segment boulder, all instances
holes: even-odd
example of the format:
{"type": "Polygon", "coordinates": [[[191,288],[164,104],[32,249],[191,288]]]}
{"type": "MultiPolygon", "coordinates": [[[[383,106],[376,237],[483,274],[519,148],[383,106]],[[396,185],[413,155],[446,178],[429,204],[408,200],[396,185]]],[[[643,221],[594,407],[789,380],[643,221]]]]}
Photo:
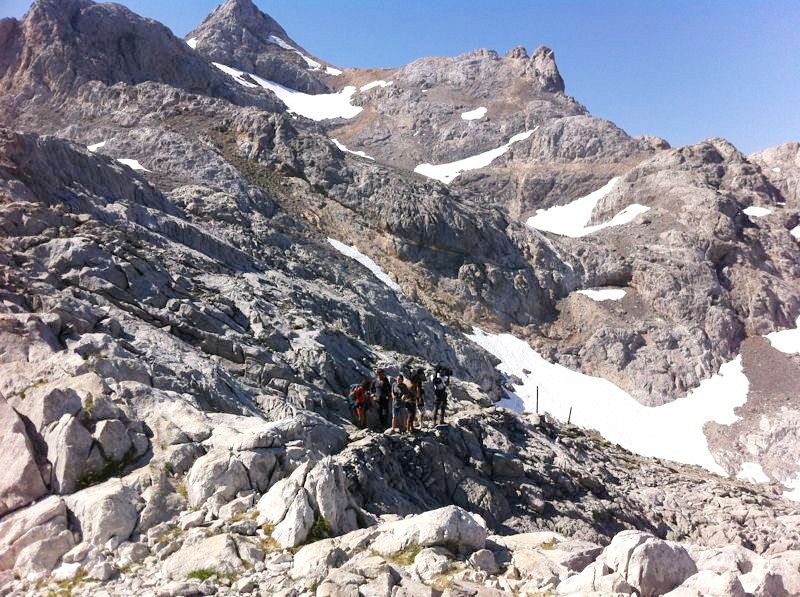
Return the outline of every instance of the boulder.
{"type": "Polygon", "coordinates": [[[430,582],[436,576],[446,573],[454,567],[453,554],[443,547],[429,547],[421,550],[414,559],[412,570],[419,578],[426,582],[430,582]]]}
{"type": "Polygon", "coordinates": [[[718,574],[709,570],[703,570],[686,579],[680,586],[665,594],[666,597],[747,597],[744,589],[736,574],[732,572],[727,572],[723,574],[718,574]]]}
{"type": "Polygon", "coordinates": [[[381,524],[377,531],[377,536],[371,546],[374,551],[385,556],[401,551],[416,544],[425,547],[441,545],[453,546],[468,553],[485,547],[487,532],[486,523],[478,516],[470,513],[457,506],[447,506],[441,508],[405,518],[399,521],[381,524]]]}
{"type": "Polygon", "coordinates": [[[499,568],[498,566],[493,552],[487,549],[479,549],[472,554],[469,559],[469,564],[474,568],[489,574],[496,574],[499,568]]]}
{"type": "Polygon", "coordinates": [[[351,499],[346,487],[346,478],[340,466],[333,463],[330,458],[325,458],[310,470],[305,480],[304,487],[308,493],[319,515],[327,522],[334,534],[338,535],[352,531],[358,528],[358,523],[356,515],[351,503],[351,499]]]}
{"type": "Polygon", "coordinates": [[[176,580],[185,579],[190,572],[203,569],[222,574],[238,572],[245,568],[239,556],[236,544],[232,536],[228,534],[215,535],[192,543],[186,543],[176,552],[166,558],[162,565],[162,570],[165,575],[176,580]]]}
{"type": "Polygon", "coordinates": [[[305,477],[309,467],[309,463],[304,463],[294,470],[288,478],[280,480],[271,487],[267,493],[262,496],[257,505],[259,515],[257,520],[259,524],[267,523],[275,525],[282,521],[288,510],[305,481],[305,477]]]}
{"type": "Polygon", "coordinates": [[[625,579],[623,575],[610,569],[606,564],[599,560],[587,566],[581,573],[572,576],[560,582],[557,587],[557,594],[561,595],[580,596],[596,593],[602,595],[632,595],[636,591],[625,579]]]}
{"type": "Polygon", "coordinates": [[[337,539],[324,539],[304,546],[295,554],[291,571],[292,578],[299,579],[308,578],[314,580],[318,580],[325,577],[331,568],[338,567],[346,560],[347,556],[345,552],[339,548],[337,539]]]}
{"type": "Polygon", "coordinates": [[[0,397],[0,469],[3,473],[0,477],[0,517],[11,511],[28,504],[45,494],[47,490],[38,466],[33,446],[27,435],[24,424],[18,415],[4,399],[0,397]]]}
{"type": "Polygon", "coordinates": [[[23,576],[30,574],[41,575],[48,573],[61,557],[75,546],[75,542],[68,528],[66,507],[61,497],[51,496],[33,505],[8,515],[0,521],[0,571],[14,570],[23,576]]]}
{"type": "Polygon", "coordinates": [[[53,491],[62,494],[68,494],[73,492],[77,489],[82,476],[86,471],[87,459],[92,446],[93,438],[86,428],[74,417],[70,414],[64,414],[44,436],[44,440],[47,445],[48,458],[52,466],[51,486],[53,491]]]}
{"type": "Polygon", "coordinates": [[[186,476],[185,483],[189,504],[196,508],[202,505],[209,498],[215,494],[220,497],[223,503],[229,501],[241,490],[251,488],[246,468],[237,458],[226,450],[213,450],[196,460],[186,476]]]}
{"type": "Polygon", "coordinates": [[[114,478],[71,495],[65,498],[67,506],[74,516],[84,541],[97,545],[104,545],[110,541],[115,547],[128,539],[136,526],[139,515],[139,495],[135,489],[119,479],[114,478]]]}
{"type": "Polygon", "coordinates": [[[315,520],[315,513],[312,507],[306,490],[301,488],[295,496],[280,523],[275,526],[271,536],[284,548],[296,547],[305,541],[315,520]]]}
{"type": "Polygon", "coordinates": [[[117,419],[103,420],[98,423],[95,430],[94,437],[103,449],[103,453],[106,459],[117,462],[121,462],[133,448],[133,444],[131,439],[123,422],[117,419]]]}
{"type": "MultiPolygon", "coordinates": [[[[697,572],[697,566],[682,545],[654,538],[650,538],[634,549],[628,562],[625,577],[628,583],[639,590],[641,597],[648,597],[662,595],[680,585],[688,578],[697,572]]],[[[622,574],[621,569],[616,570],[622,574]]]]}
{"type": "Polygon", "coordinates": [[[524,580],[531,581],[541,587],[548,585],[556,586],[562,577],[566,577],[567,573],[567,569],[554,563],[544,555],[541,551],[527,549],[514,552],[512,556],[512,565],[518,572],[520,578],[524,580]]]}

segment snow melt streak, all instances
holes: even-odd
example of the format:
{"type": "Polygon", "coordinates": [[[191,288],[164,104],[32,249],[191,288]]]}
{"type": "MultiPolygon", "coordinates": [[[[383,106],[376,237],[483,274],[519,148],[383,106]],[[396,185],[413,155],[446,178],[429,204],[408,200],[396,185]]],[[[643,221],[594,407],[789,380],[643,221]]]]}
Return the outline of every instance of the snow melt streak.
{"type": "Polygon", "coordinates": [[[347,86],[337,93],[313,95],[294,90],[274,82],[268,81],[250,73],[245,73],[236,69],[217,63],[212,64],[236,80],[240,84],[249,88],[256,88],[260,86],[271,91],[288,107],[289,111],[316,121],[337,118],[353,118],[361,112],[363,107],[351,105],[351,99],[356,90],[355,86],[347,86]]]}
{"type": "Polygon", "coordinates": [[[362,151],[356,151],[348,149],[345,145],[341,143],[335,138],[331,138],[332,143],[339,149],[344,152],[353,154],[366,159],[373,160],[374,162],[374,158],[368,155],[362,151]]]}
{"type": "Polygon", "coordinates": [[[565,421],[572,406],[572,423],[595,429],[607,439],[639,454],[702,466],[715,473],[725,475],[724,470],[714,461],[702,429],[706,422],[715,421],[721,424],[730,424],[738,420],[733,410],[746,402],[749,383],[742,369],[741,356],[724,364],[717,375],[704,381],[685,397],[659,407],[646,407],[610,381],[586,375],[547,361],[522,340],[508,334],[492,335],[475,328],[469,338],[500,359],[498,369],[509,375],[517,375],[523,383],[515,386],[515,394],[502,402],[501,406],[534,412],[537,384],[539,388],[539,412],[546,412],[565,421]]]}
{"type": "Polygon", "coordinates": [[[427,177],[438,180],[444,184],[448,184],[460,174],[466,171],[478,169],[488,166],[493,160],[507,152],[510,148],[512,144],[529,138],[537,128],[515,135],[505,144],[497,148],[460,160],[454,162],[436,165],[425,163],[417,166],[413,171],[427,177]]]}
{"type": "Polygon", "coordinates": [[[793,329],[789,329],[771,333],[765,336],[774,348],[782,352],[790,354],[796,353],[800,353],[800,316],[796,321],[796,327],[793,329]]]}
{"type": "Polygon", "coordinates": [[[532,228],[574,238],[584,236],[608,227],[621,225],[631,222],[639,215],[648,211],[649,207],[638,204],[631,204],[613,217],[610,221],[592,226],[587,225],[598,202],[610,193],[619,181],[621,177],[614,177],[606,185],[584,197],[575,200],[568,204],[543,210],[537,210],[537,214],[528,219],[527,225],[532,228]]]}
{"type": "Polygon", "coordinates": [[[601,289],[588,289],[578,290],[577,293],[585,295],[595,301],[620,300],[625,296],[626,292],[624,289],[614,288],[603,288],[601,289]]]}
{"type": "Polygon", "coordinates": [[[396,292],[401,292],[401,288],[390,276],[386,274],[382,268],[369,257],[358,250],[356,246],[349,246],[335,239],[327,238],[328,242],[338,251],[344,255],[357,261],[367,268],[381,281],[387,286],[396,292]]]}
{"type": "Polygon", "coordinates": [[[461,118],[464,120],[475,120],[483,118],[487,111],[487,107],[479,107],[473,110],[461,113],[461,118]]]}

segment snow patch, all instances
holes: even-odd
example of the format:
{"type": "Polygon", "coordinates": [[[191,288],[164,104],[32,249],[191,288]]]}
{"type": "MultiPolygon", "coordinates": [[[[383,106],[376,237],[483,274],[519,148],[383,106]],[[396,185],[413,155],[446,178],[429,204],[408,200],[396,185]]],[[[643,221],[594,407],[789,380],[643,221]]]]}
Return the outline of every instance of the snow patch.
{"type": "Polygon", "coordinates": [[[105,146],[106,142],[105,140],[98,143],[90,145],[87,146],[87,150],[93,153],[97,152],[100,149],[105,146]]]}
{"type": "Polygon", "coordinates": [[[327,238],[328,242],[338,251],[344,255],[357,261],[367,268],[381,281],[387,286],[394,291],[400,293],[402,288],[376,263],[369,257],[359,251],[355,245],[351,246],[345,244],[333,238],[327,238]]]}
{"type": "Polygon", "coordinates": [[[783,482],[783,485],[791,489],[782,493],[783,497],[787,498],[794,501],[800,501],[800,474],[796,477],[783,482]]]}
{"type": "Polygon", "coordinates": [[[585,295],[595,301],[620,300],[625,296],[626,292],[624,289],[612,288],[603,288],[601,289],[586,289],[578,290],[577,293],[585,295]]]}
{"type": "Polygon", "coordinates": [[[772,213],[772,210],[762,207],[754,206],[750,206],[743,210],[745,214],[751,217],[763,217],[768,215],[772,213]]]}
{"type": "Polygon", "coordinates": [[[602,187],[586,196],[582,197],[564,205],[538,210],[536,214],[527,220],[526,224],[532,228],[574,238],[584,236],[609,227],[622,225],[631,222],[639,215],[648,211],[650,207],[635,203],[629,205],[607,222],[591,226],[587,225],[598,202],[610,193],[619,181],[621,177],[614,177],[602,187]]]}
{"type": "Polygon", "coordinates": [[[213,62],[212,63],[215,67],[232,77],[236,82],[245,87],[250,88],[256,88],[259,86],[245,79],[244,76],[250,76],[246,73],[219,63],[213,62]]]}
{"type": "MultiPolygon", "coordinates": [[[[267,41],[282,48],[293,52],[300,56],[306,63],[310,70],[317,71],[323,69],[323,65],[305,54],[278,36],[270,35],[267,41]]],[[[336,76],[341,75],[343,71],[332,67],[326,66],[324,70],[328,74],[336,76]]]]}
{"type": "Polygon", "coordinates": [[[384,88],[388,86],[393,84],[393,80],[388,82],[384,80],[377,80],[366,84],[360,87],[360,91],[363,92],[367,91],[376,87],[384,88]]]}
{"type": "Polygon", "coordinates": [[[779,167],[773,167],[771,170],[772,172],[779,173],[781,172],[781,168],[779,167]]]}
{"type": "Polygon", "coordinates": [[[793,329],[788,329],[767,334],[765,337],[775,349],[788,354],[800,353],[800,316],[796,321],[796,327],[793,329]]]}
{"type": "Polygon", "coordinates": [[[195,37],[192,38],[186,41],[187,45],[192,49],[196,49],[198,41],[199,40],[195,37]]]}
{"type": "Polygon", "coordinates": [[[288,107],[289,111],[316,121],[337,118],[353,118],[361,112],[363,107],[351,105],[351,99],[356,91],[356,87],[352,86],[345,87],[337,93],[313,95],[294,90],[274,82],[263,79],[253,74],[243,72],[233,68],[217,63],[211,63],[244,86],[250,88],[262,87],[271,91],[288,107]],[[254,83],[244,78],[249,77],[254,83]]]}
{"type": "Polygon", "coordinates": [[[118,162],[129,167],[134,170],[138,170],[145,171],[149,172],[149,170],[140,164],[137,160],[133,159],[117,159],[118,162]]]}
{"type": "Polygon", "coordinates": [[[717,375],[705,380],[685,397],[658,407],[644,406],[619,387],[607,380],[587,375],[547,361],[524,341],[509,334],[488,334],[474,327],[470,339],[500,359],[499,370],[519,377],[523,383],[514,386],[514,394],[501,405],[508,406],[521,403],[526,411],[534,412],[537,385],[539,389],[539,412],[546,412],[565,421],[572,407],[571,421],[578,425],[595,429],[607,439],[639,454],[703,466],[713,472],[724,475],[726,471],[713,459],[702,428],[709,420],[728,425],[739,419],[733,410],[746,402],[749,382],[742,369],[741,356],[724,364],[717,375]]]}
{"type": "Polygon", "coordinates": [[[800,240],[800,225],[797,226],[790,230],[790,233],[795,239],[800,240]]]}
{"type": "Polygon", "coordinates": [[[367,159],[374,161],[374,158],[368,155],[362,151],[357,151],[351,150],[334,138],[331,139],[333,144],[343,152],[350,153],[361,157],[367,159]]]}
{"type": "Polygon", "coordinates": [[[497,148],[460,160],[454,162],[436,165],[425,163],[415,167],[414,172],[439,181],[448,184],[459,175],[466,171],[478,169],[488,166],[493,160],[504,154],[510,149],[511,145],[529,138],[538,127],[515,135],[505,144],[497,148]]]}
{"type": "Polygon", "coordinates": [[[468,121],[471,120],[475,120],[483,118],[487,112],[487,107],[479,107],[473,110],[461,113],[461,118],[468,121]]]}
{"type": "Polygon", "coordinates": [[[753,462],[743,462],[736,476],[737,479],[754,483],[769,483],[770,479],[764,472],[760,464],[753,462]]]}

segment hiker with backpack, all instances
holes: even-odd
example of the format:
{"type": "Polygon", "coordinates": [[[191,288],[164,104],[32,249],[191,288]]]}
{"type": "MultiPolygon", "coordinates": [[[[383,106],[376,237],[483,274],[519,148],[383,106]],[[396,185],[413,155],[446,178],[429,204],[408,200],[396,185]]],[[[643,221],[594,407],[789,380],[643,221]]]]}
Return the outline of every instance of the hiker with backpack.
{"type": "Polygon", "coordinates": [[[381,430],[387,429],[390,424],[390,406],[392,390],[392,386],[391,382],[386,375],[384,369],[378,369],[376,378],[374,383],[376,398],[378,406],[378,414],[381,430]]]}
{"type": "Polygon", "coordinates": [[[408,398],[410,395],[410,391],[408,387],[405,383],[403,375],[399,374],[395,379],[392,389],[392,396],[393,400],[392,409],[392,430],[407,431],[407,410],[408,398]]]}
{"type": "Polygon", "coordinates": [[[366,413],[371,397],[369,392],[370,386],[370,379],[364,378],[361,383],[351,391],[350,396],[354,399],[356,424],[362,429],[366,427],[367,423],[366,413]]]}
{"type": "Polygon", "coordinates": [[[440,424],[444,424],[445,413],[447,402],[447,385],[445,381],[441,376],[441,372],[437,370],[434,374],[432,384],[434,395],[433,426],[437,425],[437,414],[440,413],[441,420],[440,424]]]}
{"type": "MultiPolygon", "coordinates": [[[[425,408],[424,401],[424,392],[425,374],[423,368],[418,368],[412,375],[410,380],[411,386],[411,391],[415,414],[419,412],[419,426],[422,427],[424,422],[424,412],[425,408]]],[[[414,418],[411,422],[413,427],[414,418]]]]}

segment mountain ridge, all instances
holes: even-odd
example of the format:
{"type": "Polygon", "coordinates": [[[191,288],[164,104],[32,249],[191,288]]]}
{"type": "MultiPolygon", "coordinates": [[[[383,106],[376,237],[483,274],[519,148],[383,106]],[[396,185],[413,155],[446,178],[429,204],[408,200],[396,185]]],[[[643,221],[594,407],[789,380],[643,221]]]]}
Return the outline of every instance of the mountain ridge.
{"type": "Polygon", "coordinates": [[[230,0],[204,21],[194,47],[125,9],[86,0],[38,1],[29,20],[0,22],[0,118],[0,422],[0,593],[31,594],[65,585],[75,593],[196,594],[204,593],[432,595],[581,594],[587,593],[789,595],[800,591],[800,530],[792,501],[800,457],[800,411],[792,394],[800,363],[791,335],[800,314],[796,143],[746,156],[720,138],[674,149],[659,138],[633,138],[610,122],[596,118],[566,92],[552,50],[475,51],[451,58],[422,58],[396,70],[348,69],[334,75],[248,0],[230,0]],[[452,369],[446,423],[410,434],[383,433],[377,407],[368,410],[368,429],[358,429],[345,396],[377,368],[408,375],[439,364],[452,369]],[[633,407],[653,409],[653,441],[641,457],[605,437],[563,421],[571,417],[599,430],[624,431],[633,407]],[[79,26],[62,29],[68,51],[35,46],[56,33],[26,39],[21,29],[45,24],[44,9],[74,16],[79,26]],[[740,401],[677,426],[668,409],[695,400],[701,413],[715,384],[740,401]],[[257,20],[253,44],[217,34],[222,8],[257,20]],[[658,446],[698,441],[724,477],[675,458],[658,446]],[[517,366],[478,337],[500,344],[514,336],[537,356],[517,366]],[[609,384],[621,393],[608,416],[591,419],[587,393],[599,403],[609,384]],[[90,68],[77,62],[75,49],[91,39],[103,53],[90,68]],[[440,168],[456,163],[444,182],[414,171],[425,162],[440,168]],[[162,64],[134,69],[140,53],[153,57],[163,49],[162,64]],[[101,30],[86,29],[87,12],[109,18],[101,30]],[[243,61],[215,66],[217,50],[243,61]],[[40,81],[55,81],[50,93],[35,92],[40,81]],[[19,59],[22,52],[38,53],[38,63],[19,59]],[[72,78],[50,77],[63,64],[72,78]],[[553,414],[537,413],[540,397],[553,414]],[[275,34],[292,50],[267,40],[275,34]]]}

